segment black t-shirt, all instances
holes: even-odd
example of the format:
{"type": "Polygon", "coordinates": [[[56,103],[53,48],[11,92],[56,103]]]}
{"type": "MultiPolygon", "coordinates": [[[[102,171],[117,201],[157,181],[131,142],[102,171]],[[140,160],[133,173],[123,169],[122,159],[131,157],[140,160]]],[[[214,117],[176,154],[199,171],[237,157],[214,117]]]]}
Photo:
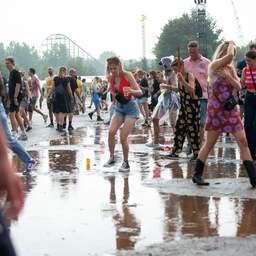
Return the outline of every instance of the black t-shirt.
{"type": "Polygon", "coordinates": [[[158,80],[154,79],[152,87],[153,87],[152,95],[156,94],[160,89],[160,84],[158,80]]]}
{"type": "Polygon", "coordinates": [[[241,60],[243,61],[239,61],[237,64],[237,74],[240,78],[242,76],[242,72],[243,70],[246,66],[247,65],[245,60],[241,60]]]}
{"type": "MultiPolygon", "coordinates": [[[[143,79],[139,81],[139,85],[144,88],[148,88],[147,89],[149,88],[147,79],[143,78],[145,79],[143,79]]],[[[137,98],[148,97],[148,90],[144,91],[143,90],[143,95],[137,98]]]]}
{"type": "Polygon", "coordinates": [[[10,99],[13,99],[15,94],[15,92],[16,84],[20,84],[21,85],[22,83],[20,73],[15,69],[11,71],[9,77],[8,85],[9,91],[9,95],[10,99]]]}
{"type": "Polygon", "coordinates": [[[63,77],[55,76],[53,80],[54,82],[55,87],[56,87],[61,84],[62,84],[64,88],[66,88],[69,81],[70,80],[66,77],[63,77]]]}
{"type": "Polygon", "coordinates": [[[74,94],[76,90],[78,87],[76,79],[75,79],[71,77],[69,77],[70,86],[72,91],[73,97],[74,95],[74,94]]]}

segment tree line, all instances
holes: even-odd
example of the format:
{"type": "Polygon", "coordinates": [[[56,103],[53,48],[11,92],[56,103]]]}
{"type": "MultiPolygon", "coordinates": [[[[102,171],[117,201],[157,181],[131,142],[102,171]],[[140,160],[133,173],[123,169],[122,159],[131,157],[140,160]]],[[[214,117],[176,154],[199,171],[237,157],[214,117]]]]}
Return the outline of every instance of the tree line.
{"type": "MultiPolygon", "coordinates": [[[[34,47],[32,47],[25,43],[11,42],[6,46],[2,43],[0,43],[0,70],[6,78],[8,74],[3,61],[6,56],[13,56],[19,69],[26,71],[31,67],[35,68],[40,78],[44,78],[47,74],[47,68],[50,66],[56,69],[64,65],[68,68],[72,67],[76,69],[79,75],[93,76],[96,75],[104,75],[105,71],[105,63],[107,58],[118,55],[112,51],[106,51],[101,54],[97,60],[87,59],[79,57],[73,57],[69,55],[69,52],[65,45],[54,44],[50,50],[41,53],[34,47]]],[[[192,40],[196,40],[197,36],[197,18],[196,11],[192,10],[189,14],[185,13],[179,18],[170,19],[164,27],[153,50],[156,59],[140,60],[137,59],[123,60],[125,68],[129,70],[138,69],[143,69],[147,71],[155,70],[159,70],[159,60],[164,56],[176,55],[177,46],[179,46],[182,58],[187,56],[187,43],[192,40]]],[[[213,18],[208,15],[206,18],[205,27],[206,25],[207,49],[209,59],[213,54],[217,46],[223,39],[221,36],[222,30],[218,28],[213,18]]],[[[238,60],[242,59],[247,48],[247,46],[243,46],[237,48],[237,58],[238,60]]]]}

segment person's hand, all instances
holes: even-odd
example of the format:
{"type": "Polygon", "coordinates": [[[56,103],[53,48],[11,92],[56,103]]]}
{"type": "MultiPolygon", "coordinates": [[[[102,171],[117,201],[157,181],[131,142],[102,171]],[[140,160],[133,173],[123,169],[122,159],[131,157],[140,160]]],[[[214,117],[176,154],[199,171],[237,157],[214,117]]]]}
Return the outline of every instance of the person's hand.
{"type": "Polygon", "coordinates": [[[6,194],[7,202],[7,206],[5,211],[4,212],[5,216],[9,219],[17,219],[19,214],[23,207],[24,203],[24,195],[23,186],[19,177],[17,177],[14,171],[13,167],[7,159],[5,163],[1,165],[0,178],[0,191],[5,193],[6,194]]]}
{"type": "Polygon", "coordinates": [[[184,80],[185,82],[184,77],[181,72],[178,72],[177,77],[177,78],[180,82],[184,82],[184,80]]]}
{"type": "Polygon", "coordinates": [[[133,90],[132,91],[131,87],[124,87],[123,89],[123,93],[125,97],[127,97],[132,94],[133,90]]]}

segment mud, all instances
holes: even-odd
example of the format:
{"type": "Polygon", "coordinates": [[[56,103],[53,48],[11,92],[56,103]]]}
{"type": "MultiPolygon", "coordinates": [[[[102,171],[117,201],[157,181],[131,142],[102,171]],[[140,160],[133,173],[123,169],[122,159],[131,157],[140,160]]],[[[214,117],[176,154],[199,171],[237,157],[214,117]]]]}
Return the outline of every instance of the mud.
{"type": "MultiPolygon", "coordinates": [[[[194,165],[184,151],[179,160],[168,160],[165,156],[169,153],[163,150],[155,151],[146,147],[145,144],[152,139],[152,131],[137,124],[130,138],[130,174],[119,174],[118,169],[122,161],[122,151],[119,143],[116,148],[117,164],[111,168],[103,168],[103,164],[108,158],[107,138],[108,126],[90,121],[86,115],[74,116],[75,131],[59,134],[55,129],[45,128],[40,117],[36,117],[35,124],[31,132],[29,141],[24,144],[31,154],[39,163],[30,177],[23,177],[26,194],[25,207],[18,221],[10,223],[11,233],[20,256],[111,255],[220,255],[250,255],[255,244],[256,224],[256,191],[251,189],[244,170],[239,159],[239,150],[231,137],[221,137],[209,158],[205,171],[205,176],[211,183],[210,187],[200,188],[191,183],[194,165]]],[[[161,144],[171,145],[173,138],[168,127],[161,127],[161,144]]],[[[15,162],[20,176],[25,166],[15,157],[15,162]]]]}

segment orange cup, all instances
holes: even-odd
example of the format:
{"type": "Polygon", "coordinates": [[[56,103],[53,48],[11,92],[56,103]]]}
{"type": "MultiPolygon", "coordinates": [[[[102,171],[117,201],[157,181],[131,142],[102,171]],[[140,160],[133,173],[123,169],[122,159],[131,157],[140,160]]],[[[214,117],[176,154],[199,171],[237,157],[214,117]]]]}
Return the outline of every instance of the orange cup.
{"type": "Polygon", "coordinates": [[[127,88],[129,87],[123,87],[123,93],[125,97],[128,97],[129,95],[127,88]]]}

